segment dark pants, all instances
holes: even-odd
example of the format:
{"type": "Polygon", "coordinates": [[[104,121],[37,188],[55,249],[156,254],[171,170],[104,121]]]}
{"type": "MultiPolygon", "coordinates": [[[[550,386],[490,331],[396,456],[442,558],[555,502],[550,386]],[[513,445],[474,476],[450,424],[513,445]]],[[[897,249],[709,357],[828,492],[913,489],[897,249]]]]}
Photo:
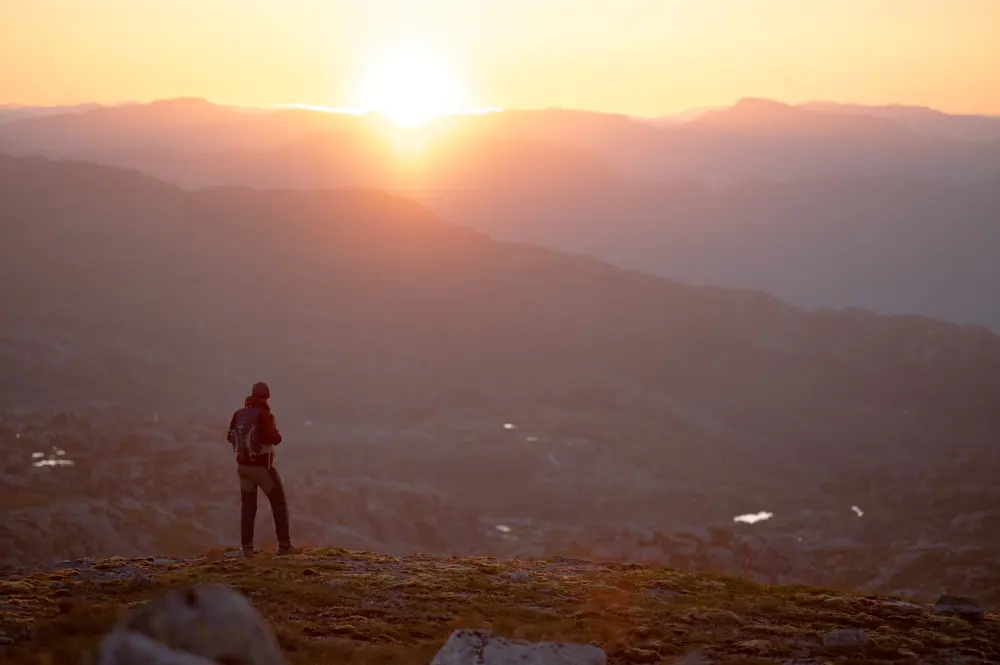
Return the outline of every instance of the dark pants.
{"type": "Polygon", "coordinates": [[[284,489],[280,477],[275,469],[261,466],[244,465],[240,464],[237,469],[240,481],[241,493],[241,539],[243,548],[253,548],[255,521],[257,510],[258,488],[262,490],[269,500],[279,546],[290,546],[288,509],[284,489]]]}

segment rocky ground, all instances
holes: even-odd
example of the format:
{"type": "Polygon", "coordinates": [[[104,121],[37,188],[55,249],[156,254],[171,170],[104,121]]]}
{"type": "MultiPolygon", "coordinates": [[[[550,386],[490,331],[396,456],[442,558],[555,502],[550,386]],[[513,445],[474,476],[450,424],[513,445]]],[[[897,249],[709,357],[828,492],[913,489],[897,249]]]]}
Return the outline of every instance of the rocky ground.
{"type": "Polygon", "coordinates": [[[600,564],[576,560],[522,561],[418,555],[403,558],[333,549],[314,549],[293,557],[259,556],[250,562],[222,551],[189,560],[158,558],[65,561],[52,566],[12,573],[0,585],[0,663],[13,665],[92,664],[95,646],[124,612],[170,589],[188,584],[224,583],[241,590],[274,628],[290,663],[305,665],[353,663],[428,663],[455,628],[485,628],[506,637],[591,643],[605,650],[611,664],[668,662],[696,651],[704,663],[847,663],[870,662],[967,664],[1000,662],[1000,617],[989,614],[957,614],[944,608],[808,587],[767,587],[740,579],[637,564],[600,564]]]}
{"type": "MultiPolygon", "coordinates": [[[[289,445],[279,449],[278,465],[287,482],[295,539],[302,544],[334,543],[347,548],[401,555],[416,553],[513,558],[579,557],[602,561],[646,562],[744,577],[767,584],[815,584],[929,601],[945,593],[970,596],[989,609],[1000,607],[1000,547],[995,534],[1000,521],[1000,491],[993,481],[999,452],[953,450],[935,464],[915,455],[908,461],[870,455],[853,467],[833,464],[777,482],[747,462],[735,470],[708,466],[708,456],[663,454],[641,436],[632,444],[592,424],[544,423],[449,424],[429,423],[407,427],[330,427],[320,422],[281,421],[289,445]],[[733,522],[736,515],[762,513],[771,517],[755,523],[733,522]]],[[[7,414],[0,423],[0,565],[20,566],[87,557],[193,556],[210,548],[238,543],[238,496],[230,449],[223,439],[224,425],[175,414],[164,416],[96,407],[60,414],[7,414]]],[[[266,499],[260,498],[258,545],[275,545],[266,499]]]]}

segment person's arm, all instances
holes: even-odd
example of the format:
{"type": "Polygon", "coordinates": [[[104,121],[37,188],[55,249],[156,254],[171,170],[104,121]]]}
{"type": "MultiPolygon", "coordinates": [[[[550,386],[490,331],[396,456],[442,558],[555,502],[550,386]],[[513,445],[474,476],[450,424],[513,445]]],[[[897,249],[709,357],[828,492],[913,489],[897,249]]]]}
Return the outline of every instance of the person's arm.
{"type": "Polygon", "coordinates": [[[233,444],[233,431],[235,424],[236,414],[235,411],[231,419],[230,424],[228,429],[226,438],[229,443],[233,444]]]}
{"type": "Polygon", "coordinates": [[[268,445],[276,446],[282,442],[282,437],[276,425],[276,421],[274,415],[268,410],[260,410],[260,424],[261,430],[268,445]]]}

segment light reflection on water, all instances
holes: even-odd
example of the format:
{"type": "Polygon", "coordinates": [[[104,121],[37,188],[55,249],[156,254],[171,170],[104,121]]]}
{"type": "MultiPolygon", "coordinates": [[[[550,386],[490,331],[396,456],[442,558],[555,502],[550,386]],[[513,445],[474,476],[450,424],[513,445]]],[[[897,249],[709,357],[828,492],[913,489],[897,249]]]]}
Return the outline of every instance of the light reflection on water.
{"type": "Polygon", "coordinates": [[[57,447],[53,446],[51,452],[47,454],[42,452],[36,452],[32,453],[31,457],[33,461],[31,466],[38,467],[74,466],[75,462],[65,457],[66,451],[57,447]]]}
{"type": "Polygon", "coordinates": [[[741,522],[749,524],[753,524],[762,521],[768,520],[774,516],[774,514],[770,512],[763,511],[756,513],[750,513],[737,516],[733,518],[734,522],[741,522]]]}
{"type": "Polygon", "coordinates": [[[515,542],[520,539],[512,533],[512,529],[510,526],[502,524],[497,524],[494,528],[501,534],[500,538],[505,541],[510,542],[515,542]]]}

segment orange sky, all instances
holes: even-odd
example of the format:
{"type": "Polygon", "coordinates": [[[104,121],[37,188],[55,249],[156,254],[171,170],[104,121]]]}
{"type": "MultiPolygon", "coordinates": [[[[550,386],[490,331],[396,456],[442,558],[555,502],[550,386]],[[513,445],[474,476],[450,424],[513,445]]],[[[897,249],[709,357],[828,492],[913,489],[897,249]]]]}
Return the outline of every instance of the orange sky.
{"type": "Polygon", "coordinates": [[[204,97],[216,102],[267,105],[293,102],[333,106],[348,105],[364,66],[397,40],[418,40],[435,48],[462,76],[470,106],[535,107],[555,106],[655,115],[692,107],[728,104],[745,95],[794,102],[813,100],[920,104],[955,112],[1000,113],[1000,0],[0,0],[0,103],[51,104],[85,101],[110,102],[188,96],[204,97]]]}

